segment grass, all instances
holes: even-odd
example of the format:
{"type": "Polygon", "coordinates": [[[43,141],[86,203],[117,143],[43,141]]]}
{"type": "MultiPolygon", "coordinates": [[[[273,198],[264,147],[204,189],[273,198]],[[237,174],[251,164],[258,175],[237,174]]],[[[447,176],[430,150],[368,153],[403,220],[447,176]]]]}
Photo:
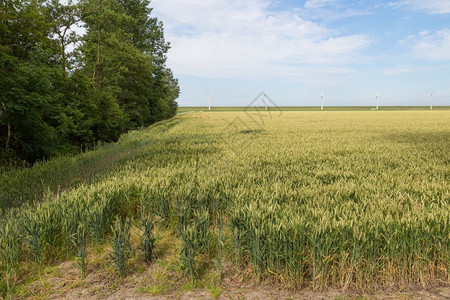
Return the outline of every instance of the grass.
{"type": "Polygon", "coordinates": [[[141,286],[142,293],[163,294],[183,285],[207,288],[213,298],[220,293],[220,279],[211,283],[207,276],[219,269],[220,262],[250,271],[258,278],[296,287],[355,289],[370,291],[380,288],[401,289],[410,286],[429,286],[449,283],[450,245],[450,195],[448,189],[450,174],[450,111],[446,110],[365,111],[288,111],[267,113],[259,112],[200,112],[180,115],[171,120],[122,136],[118,143],[100,146],[96,150],[73,157],[58,158],[31,168],[4,172],[0,177],[0,199],[8,199],[2,205],[5,214],[0,226],[13,222],[19,236],[20,247],[13,246],[9,230],[0,236],[1,249],[0,262],[0,279],[11,278],[11,284],[19,286],[28,279],[21,269],[37,260],[40,269],[77,256],[76,243],[70,243],[82,222],[86,227],[87,260],[86,270],[101,269],[111,273],[108,278],[115,278],[114,267],[107,257],[112,248],[107,246],[116,233],[117,254],[121,254],[122,236],[131,243],[131,255],[117,258],[130,260],[128,274],[143,273],[142,266],[162,268],[162,273],[174,279],[146,283],[141,286]],[[142,251],[140,220],[144,208],[152,215],[155,260],[148,264],[142,251]],[[130,219],[131,241],[125,230],[120,236],[120,228],[110,229],[114,221],[130,219]],[[13,261],[17,254],[21,259],[17,267],[13,261]]]}
{"type": "Polygon", "coordinates": [[[170,272],[169,274],[165,269],[158,269],[152,273],[151,283],[150,283],[143,287],[139,288],[138,292],[144,294],[148,294],[153,296],[157,295],[161,295],[167,293],[172,289],[174,284],[170,281],[169,276],[170,272]]]}
{"type": "Polygon", "coordinates": [[[217,299],[221,296],[222,292],[223,291],[219,288],[214,286],[209,286],[208,289],[209,292],[213,298],[213,299],[217,299]]]}

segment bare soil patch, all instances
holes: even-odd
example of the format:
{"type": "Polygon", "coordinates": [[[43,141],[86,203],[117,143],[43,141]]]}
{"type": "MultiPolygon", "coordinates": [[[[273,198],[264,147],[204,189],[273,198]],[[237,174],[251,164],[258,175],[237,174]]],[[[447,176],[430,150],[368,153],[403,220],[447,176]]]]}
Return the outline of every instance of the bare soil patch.
{"type": "Polygon", "coordinates": [[[32,283],[27,287],[29,294],[26,299],[134,299],[181,299],[185,300],[204,299],[246,299],[250,300],[269,299],[279,300],[284,299],[385,299],[393,300],[398,299],[426,300],[431,299],[450,299],[450,286],[444,286],[439,288],[415,289],[399,292],[384,292],[372,294],[361,294],[353,292],[343,292],[338,290],[316,291],[309,289],[304,289],[300,291],[295,291],[278,287],[273,284],[259,283],[244,280],[241,276],[225,271],[226,275],[231,275],[222,279],[221,283],[212,292],[207,283],[204,287],[189,286],[185,279],[180,278],[176,275],[172,274],[158,264],[153,264],[141,271],[136,271],[125,278],[121,278],[97,264],[91,264],[86,278],[80,280],[80,273],[74,261],[67,261],[60,264],[55,271],[48,277],[32,283]]]}

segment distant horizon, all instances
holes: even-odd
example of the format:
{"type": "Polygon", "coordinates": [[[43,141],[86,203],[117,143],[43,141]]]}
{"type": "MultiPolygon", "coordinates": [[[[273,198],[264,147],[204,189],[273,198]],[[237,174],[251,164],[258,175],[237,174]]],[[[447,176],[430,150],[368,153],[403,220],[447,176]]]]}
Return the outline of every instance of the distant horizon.
{"type": "MultiPolygon", "coordinates": [[[[381,106],[380,104],[379,108],[386,107],[419,107],[428,108],[429,110],[429,106],[421,105],[385,105],[381,106]]],[[[244,105],[217,105],[215,106],[211,105],[211,108],[216,107],[263,107],[263,105],[250,105],[252,106],[244,105]]],[[[271,106],[270,105],[267,107],[319,107],[320,109],[320,105],[291,105],[271,106]]],[[[376,106],[366,105],[337,105],[325,106],[324,104],[324,108],[327,107],[374,107],[376,106]]],[[[208,106],[202,105],[180,105],[177,107],[195,107],[208,108],[208,106]]],[[[450,109],[450,105],[433,105],[433,108],[445,107],[449,107],[450,109]]]]}
{"type": "MultiPolygon", "coordinates": [[[[429,106],[423,105],[380,105],[377,107],[428,107],[429,109],[429,106]]],[[[325,106],[325,105],[322,107],[376,107],[372,105],[331,105],[325,106]]],[[[274,106],[270,105],[267,107],[320,107],[320,105],[282,105],[274,106]]],[[[211,105],[211,107],[249,107],[248,105],[211,105]]],[[[204,107],[208,108],[208,105],[180,105],[177,107],[204,107]]],[[[450,105],[433,105],[433,108],[438,107],[450,107],[450,105]]],[[[251,105],[250,107],[263,107],[263,105],[251,105]]]]}

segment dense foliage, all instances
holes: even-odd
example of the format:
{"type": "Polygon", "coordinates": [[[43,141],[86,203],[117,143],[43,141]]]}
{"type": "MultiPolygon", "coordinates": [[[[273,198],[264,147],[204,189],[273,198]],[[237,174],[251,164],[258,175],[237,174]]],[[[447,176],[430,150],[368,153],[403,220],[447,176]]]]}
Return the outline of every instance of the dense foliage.
{"type": "Polygon", "coordinates": [[[63,153],[69,153],[90,148],[98,142],[116,141],[121,133],[174,116],[177,105],[175,101],[179,93],[178,83],[165,64],[169,45],[164,39],[162,23],[150,16],[149,0],[84,0],[77,3],[62,4],[57,0],[0,0],[0,153],[3,162],[17,158],[31,162],[63,153]],[[76,28],[83,28],[84,34],[78,36],[76,28]]]}

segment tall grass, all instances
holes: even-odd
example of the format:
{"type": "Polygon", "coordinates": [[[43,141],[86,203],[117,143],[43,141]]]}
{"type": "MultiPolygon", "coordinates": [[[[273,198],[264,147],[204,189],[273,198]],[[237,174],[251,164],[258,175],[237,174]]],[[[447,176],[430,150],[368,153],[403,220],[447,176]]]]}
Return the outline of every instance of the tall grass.
{"type": "Polygon", "coordinates": [[[141,236],[142,242],[142,251],[143,251],[146,262],[151,262],[154,258],[155,239],[153,231],[154,231],[154,226],[153,219],[151,215],[152,214],[146,214],[142,216],[141,220],[142,238],[141,236]]]}
{"type": "Polygon", "coordinates": [[[125,276],[127,271],[127,264],[131,254],[130,234],[131,222],[128,218],[123,221],[121,219],[117,218],[114,222],[111,228],[112,232],[112,237],[110,243],[111,247],[110,258],[113,261],[116,268],[120,275],[125,276]]]}
{"type": "Polygon", "coordinates": [[[0,228],[0,254],[1,262],[0,266],[4,266],[3,267],[5,274],[5,278],[7,291],[5,292],[9,293],[11,289],[13,282],[13,276],[16,269],[19,263],[20,251],[20,239],[19,228],[17,227],[17,223],[14,218],[9,218],[7,222],[0,228]]]}
{"type": "Polygon", "coordinates": [[[182,247],[180,255],[181,268],[189,275],[191,279],[195,279],[196,275],[197,275],[196,262],[197,251],[195,243],[196,239],[196,228],[192,225],[187,225],[183,230],[181,234],[182,242],[182,247]]]}
{"type": "Polygon", "coordinates": [[[87,262],[87,252],[86,248],[87,244],[87,231],[86,226],[82,223],[80,223],[77,229],[76,239],[77,253],[77,263],[81,273],[81,277],[84,278],[86,274],[87,262]]]}

